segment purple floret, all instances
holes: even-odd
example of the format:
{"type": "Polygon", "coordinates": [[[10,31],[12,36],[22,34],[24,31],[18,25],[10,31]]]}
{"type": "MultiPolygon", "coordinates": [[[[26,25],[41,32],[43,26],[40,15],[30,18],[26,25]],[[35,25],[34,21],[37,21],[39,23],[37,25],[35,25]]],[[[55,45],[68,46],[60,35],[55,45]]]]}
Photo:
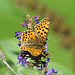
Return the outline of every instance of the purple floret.
{"type": "Polygon", "coordinates": [[[54,68],[52,68],[52,72],[50,69],[46,69],[49,71],[46,71],[46,75],[51,75],[53,73],[57,73],[57,70],[54,70],[54,68]]]}
{"type": "Polygon", "coordinates": [[[40,16],[35,16],[34,18],[37,25],[39,23],[38,20],[41,20],[37,18],[40,16]]]}
{"type": "Polygon", "coordinates": [[[21,37],[17,37],[17,39],[21,40],[21,37]]]}
{"type": "Polygon", "coordinates": [[[47,69],[46,73],[47,71],[46,75],[50,75],[52,73],[50,69],[47,69]]]}
{"type": "Polygon", "coordinates": [[[18,44],[19,48],[21,45],[19,42],[18,44]]]}
{"type": "Polygon", "coordinates": [[[47,58],[46,61],[49,62],[50,60],[50,58],[47,58]]]}
{"type": "Polygon", "coordinates": [[[18,61],[17,64],[21,63],[22,59],[22,56],[20,56],[22,55],[18,56],[19,63],[18,61]]]}
{"type": "Polygon", "coordinates": [[[43,51],[48,51],[48,49],[44,49],[43,51]]]}
{"type": "Polygon", "coordinates": [[[16,32],[15,33],[15,37],[22,34],[22,32],[20,31],[16,32]]]}
{"type": "Polygon", "coordinates": [[[46,50],[48,47],[48,45],[46,43],[45,46],[46,50]]]}
{"type": "Polygon", "coordinates": [[[55,73],[57,73],[57,70],[54,70],[54,68],[52,68],[52,72],[55,73]]]}
{"type": "Polygon", "coordinates": [[[22,65],[25,65],[26,63],[24,59],[22,62],[22,65]]]}

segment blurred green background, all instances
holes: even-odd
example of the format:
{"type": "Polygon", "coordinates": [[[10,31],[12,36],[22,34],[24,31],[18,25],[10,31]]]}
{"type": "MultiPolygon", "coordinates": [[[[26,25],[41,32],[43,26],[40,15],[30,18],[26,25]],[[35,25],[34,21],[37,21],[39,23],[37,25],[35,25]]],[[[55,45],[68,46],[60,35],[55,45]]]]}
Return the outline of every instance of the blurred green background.
{"type": "MultiPolygon", "coordinates": [[[[19,23],[24,22],[22,21],[26,18],[23,18],[22,15],[25,14],[25,16],[28,12],[31,16],[35,16],[40,15],[41,19],[43,19],[45,17],[49,17],[51,22],[50,28],[48,36],[48,40],[47,43],[49,47],[48,46],[49,51],[47,52],[51,53],[51,60],[49,64],[48,63],[48,68],[50,68],[50,70],[53,66],[58,72],[57,74],[52,74],[55,75],[74,75],[75,67],[75,20],[75,0],[0,0],[0,49],[1,47],[4,51],[5,52],[7,61],[13,69],[17,72],[18,72],[18,67],[20,70],[20,65],[15,64],[18,62],[17,58],[20,51],[19,52],[19,47],[17,45],[19,40],[16,38],[15,37],[15,32],[18,31],[22,31],[26,30],[26,28],[19,25],[19,23]]],[[[15,75],[2,63],[4,62],[0,61],[0,75],[15,75]]],[[[30,75],[31,70],[29,69],[25,69],[25,71],[24,75],[30,75]]],[[[39,73],[31,74],[34,75],[40,75],[39,73]]]]}

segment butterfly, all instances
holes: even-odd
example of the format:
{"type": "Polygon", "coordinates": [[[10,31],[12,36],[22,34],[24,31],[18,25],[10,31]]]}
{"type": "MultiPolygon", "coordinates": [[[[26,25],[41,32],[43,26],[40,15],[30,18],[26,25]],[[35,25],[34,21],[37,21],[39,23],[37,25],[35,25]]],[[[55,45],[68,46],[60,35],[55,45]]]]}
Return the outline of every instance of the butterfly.
{"type": "Polygon", "coordinates": [[[48,33],[49,29],[49,25],[50,23],[49,18],[44,18],[41,22],[33,26],[33,29],[24,31],[21,36],[21,40],[22,46],[20,46],[20,50],[22,50],[30,52],[32,56],[39,56],[45,48],[45,46],[44,45],[47,38],[48,33]]]}

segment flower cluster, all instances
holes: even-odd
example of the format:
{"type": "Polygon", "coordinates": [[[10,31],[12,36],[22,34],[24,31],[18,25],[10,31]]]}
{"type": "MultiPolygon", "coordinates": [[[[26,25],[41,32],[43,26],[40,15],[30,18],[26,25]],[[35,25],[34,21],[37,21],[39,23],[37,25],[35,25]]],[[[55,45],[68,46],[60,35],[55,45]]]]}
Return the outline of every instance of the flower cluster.
{"type": "MultiPolygon", "coordinates": [[[[38,69],[44,71],[44,73],[45,75],[51,75],[52,73],[57,73],[57,71],[56,70],[54,70],[54,68],[52,68],[52,71],[50,69],[47,69],[47,66],[50,60],[50,57],[51,55],[49,53],[47,53],[48,50],[47,48],[48,48],[47,44],[45,43],[45,48],[43,51],[39,56],[32,56],[30,52],[23,50],[21,50],[18,57],[18,59],[19,60],[17,64],[22,63],[23,66],[30,66],[30,67],[33,67],[36,66],[38,70],[38,69]],[[42,58],[44,58],[46,61],[42,61],[42,58]],[[33,62],[29,62],[28,59],[30,58],[30,60],[33,62]]],[[[22,27],[25,27],[26,25],[27,29],[32,29],[31,25],[35,25],[39,23],[39,20],[40,20],[40,16],[33,16],[30,18],[30,15],[28,14],[27,15],[23,15],[24,17],[27,17],[27,20],[24,20],[24,22],[19,24],[20,24],[22,27]]],[[[22,35],[22,32],[21,31],[15,32],[15,37],[17,37],[17,39],[21,40],[21,35],[22,35]],[[18,36],[18,37],[17,36],[18,36]]],[[[21,46],[21,41],[19,41],[18,45],[20,47],[21,46]]]]}

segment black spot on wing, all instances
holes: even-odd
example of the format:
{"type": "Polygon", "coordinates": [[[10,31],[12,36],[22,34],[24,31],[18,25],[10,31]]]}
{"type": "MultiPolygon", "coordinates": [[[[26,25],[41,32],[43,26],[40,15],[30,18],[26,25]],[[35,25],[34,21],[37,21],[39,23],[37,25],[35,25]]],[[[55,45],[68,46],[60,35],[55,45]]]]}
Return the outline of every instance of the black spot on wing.
{"type": "Polygon", "coordinates": [[[44,29],[41,30],[44,31],[44,29]]]}
{"type": "Polygon", "coordinates": [[[24,36],[23,38],[25,38],[24,36]]]}
{"type": "Polygon", "coordinates": [[[49,28],[45,28],[48,30],[49,30],[49,28]]]}
{"type": "Polygon", "coordinates": [[[43,32],[46,34],[47,34],[47,32],[43,32]]]}
{"type": "Polygon", "coordinates": [[[40,33],[40,31],[37,32],[40,33]]]}
{"type": "Polygon", "coordinates": [[[41,37],[44,39],[45,39],[45,37],[41,37]]]}
{"type": "Polygon", "coordinates": [[[40,34],[43,35],[43,33],[40,34]]]}
{"type": "Polygon", "coordinates": [[[24,33],[27,34],[27,31],[24,33]]]}

